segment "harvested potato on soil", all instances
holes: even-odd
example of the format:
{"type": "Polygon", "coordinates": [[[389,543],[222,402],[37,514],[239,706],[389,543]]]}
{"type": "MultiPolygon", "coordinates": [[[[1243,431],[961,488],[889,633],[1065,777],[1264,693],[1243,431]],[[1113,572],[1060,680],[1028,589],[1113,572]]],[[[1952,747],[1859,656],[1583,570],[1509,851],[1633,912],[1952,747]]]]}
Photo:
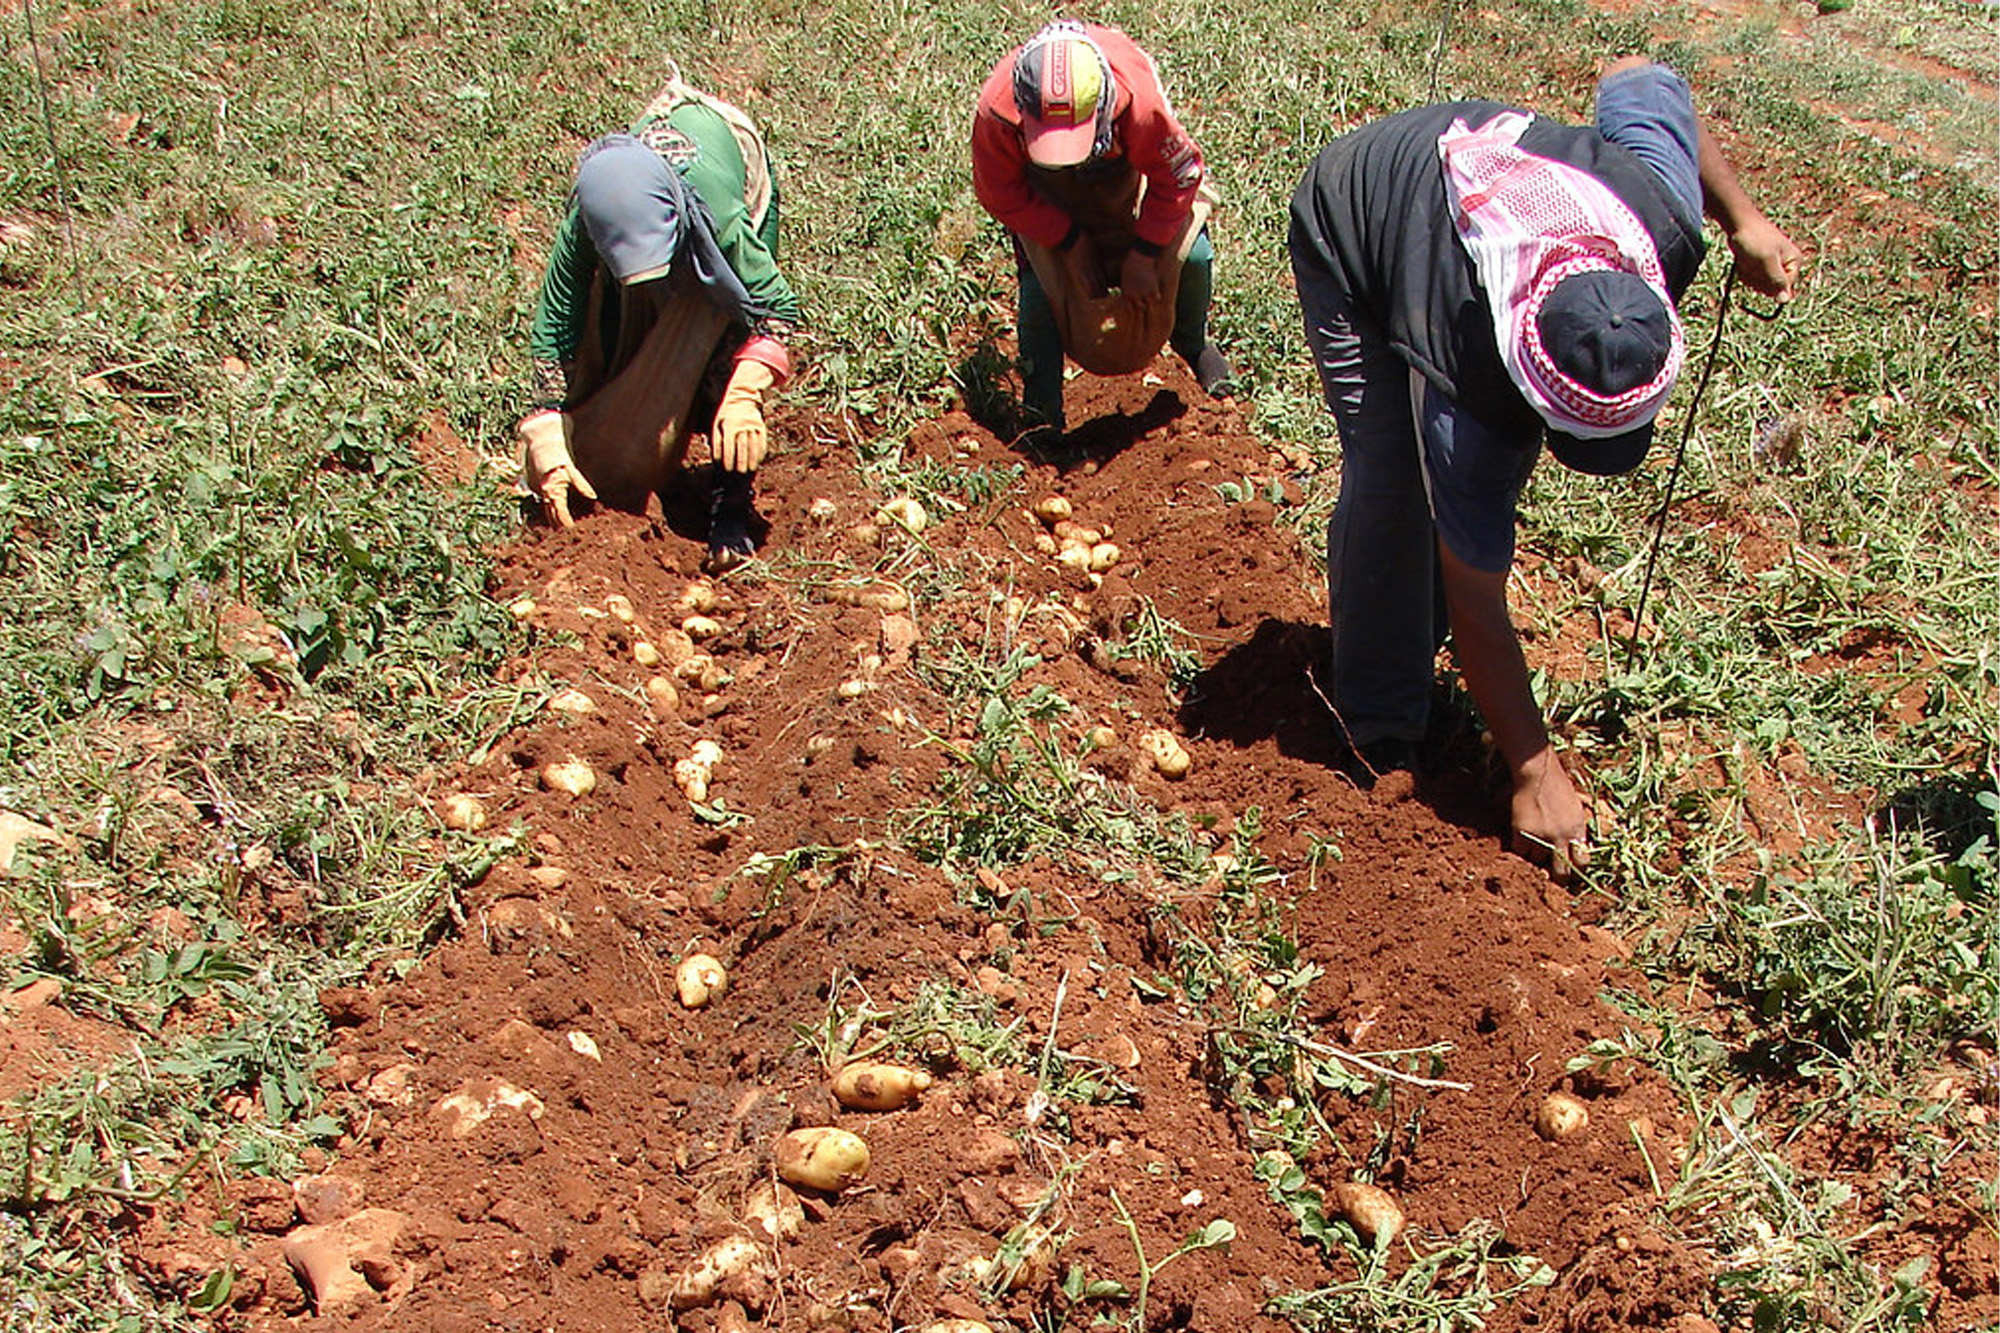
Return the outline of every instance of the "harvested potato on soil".
{"type": "Polygon", "coordinates": [[[930,1073],[888,1063],[867,1062],[847,1065],[833,1079],[833,1093],[842,1105],[852,1109],[883,1111],[899,1109],[933,1084],[930,1073]]]}
{"type": "Polygon", "coordinates": [[[1371,1184],[1360,1182],[1347,1182],[1333,1186],[1329,1196],[1338,1214],[1350,1224],[1363,1240],[1379,1248],[1385,1247],[1395,1239],[1404,1226],[1405,1218],[1401,1209],[1387,1192],[1371,1184]]]}
{"type": "Polygon", "coordinates": [[[1035,503],[1033,510],[1034,515],[1044,523],[1052,526],[1059,521],[1071,518],[1074,512],[1072,504],[1066,497],[1059,495],[1050,495],[1035,503]]]}
{"type": "Polygon", "coordinates": [[[1114,542],[1102,541],[1089,548],[1087,566],[1090,572],[1099,573],[1108,571],[1118,564],[1122,554],[1120,549],[1114,542]]]}
{"type": "Polygon", "coordinates": [[[547,706],[550,711],[572,718],[588,715],[597,709],[593,699],[582,691],[571,687],[559,692],[550,698],[547,706]]]}
{"type": "Polygon", "coordinates": [[[659,665],[663,658],[659,649],[649,641],[640,640],[633,643],[631,651],[634,661],[642,667],[650,668],[659,665]]]}
{"type": "Polygon", "coordinates": [[[921,503],[912,497],[900,496],[887,501],[877,512],[877,522],[894,522],[912,534],[918,534],[924,531],[928,523],[928,515],[921,503]]]}
{"type": "Polygon", "coordinates": [[[532,598],[522,597],[510,604],[508,608],[511,615],[518,620],[525,620],[530,618],[538,611],[538,605],[532,598]]]}
{"type": "Polygon", "coordinates": [[[996,1290],[1021,1291],[1045,1285],[1053,1274],[1057,1247],[1054,1235],[1045,1229],[1035,1228],[1028,1232],[1019,1246],[1017,1257],[1010,1259],[1005,1257],[1011,1244],[1022,1231],[1019,1227],[1006,1238],[1000,1253],[989,1259],[976,1259],[967,1268],[977,1282],[996,1290]]]}
{"type": "Polygon", "coordinates": [[[780,1138],[775,1151],[775,1164],[780,1177],[790,1183],[835,1194],[863,1177],[870,1165],[870,1153],[866,1144],[858,1135],[837,1128],[820,1126],[793,1130],[780,1138]]]}
{"type": "Polygon", "coordinates": [[[681,628],[692,640],[699,641],[716,637],[722,633],[723,627],[720,622],[708,616],[696,614],[687,616],[682,622],[681,628]]]}
{"type": "Polygon", "coordinates": [[[1150,729],[1140,736],[1138,744],[1141,751],[1157,771],[1171,780],[1177,780],[1186,776],[1192,765],[1191,756],[1173,733],[1160,729],[1150,729]]]}
{"type": "Polygon", "coordinates": [[[671,1303],[676,1310],[690,1310],[710,1304],[717,1298],[718,1292],[729,1279],[750,1273],[764,1265],[763,1251],[757,1242],[746,1236],[735,1235],[722,1238],[704,1251],[682,1272],[673,1289],[671,1303]]]}
{"type": "Polygon", "coordinates": [[[647,696],[655,708],[666,713],[672,713],[678,710],[680,702],[679,692],[672,680],[665,676],[655,675],[646,682],[645,689],[647,696]]]}
{"type": "Polygon", "coordinates": [[[488,817],[483,802],[468,793],[455,793],[445,798],[442,804],[442,818],[446,827],[453,830],[467,832],[477,832],[487,827],[488,817]]]}
{"type": "Polygon", "coordinates": [[[699,580],[687,585],[676,601],[676,607],[684,613],[695,614],[706,614],[714,610],[718,603],[718,595],[713,584],[705,580],[699,580]]]}
{"type": "Polygon", "coordinates": [[[589,764],[580,760],[571,759],[548,763],[540,772],[541,781],[546,788],[581,797],[590,794],[597,786],[597,776],[589,764]]]}
{"type": "Polygon", "coordinates": [[[711,955],[698,953],[689,956],[680,963],[676,972],[676,986],[682,1004],[689,1009],[703,1008],[727,989],[728,975],[722,963],[711,955]]]}
{"type": "Polygon", "coordinates": [[[805,1219],[803,1208],[797,1196],[787,1186],[763,1179],[751,1187],[744,1204],[743,1219],[753,1230],[772,1240],[795,1238],[802,1229],[805,1219]]]}
{"type": "Polygon", "coordinates": [[[1550,1094],[1541,1104],[1536,1113],[1534,1124],[1537,1134],[1544,1139],[1553,1142],[1564,1140],[1575,1136],[1587,1128],[1589,1121],[1588,1111],[1584,1103],[1573,1095],[1558,1091],[1550,1094]]]}
{"type": "Polygon", "coordinates": [[[636,616],[633,604],[625,595],[613,593],[606,597],[605,607],[612,617],[621,623],[632,624],[636,616]]]}

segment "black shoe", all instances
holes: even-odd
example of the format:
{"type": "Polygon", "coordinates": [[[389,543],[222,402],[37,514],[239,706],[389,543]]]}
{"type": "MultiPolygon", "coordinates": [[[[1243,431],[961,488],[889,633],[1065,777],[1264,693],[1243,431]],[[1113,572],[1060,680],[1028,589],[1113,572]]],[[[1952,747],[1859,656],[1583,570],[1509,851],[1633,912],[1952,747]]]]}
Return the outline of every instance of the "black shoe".
{"type": "Polygon", "coordinates": [[[1206,343],[1197,356],[1189,360],[1189,366],[1200,387],[1212,398],[1232,398],[1236,392],[1233,370],[1218,348],[1212,343],[1206,343]]]}
{"type": "Polygon", "coordinates": [[[756,555],[756,546],[750,532],[750,525],[754,515],[753,474],[718,471],[712,488],[708,555],[705,565],[707,572],[718,575],[740,565],[756,555]]]}

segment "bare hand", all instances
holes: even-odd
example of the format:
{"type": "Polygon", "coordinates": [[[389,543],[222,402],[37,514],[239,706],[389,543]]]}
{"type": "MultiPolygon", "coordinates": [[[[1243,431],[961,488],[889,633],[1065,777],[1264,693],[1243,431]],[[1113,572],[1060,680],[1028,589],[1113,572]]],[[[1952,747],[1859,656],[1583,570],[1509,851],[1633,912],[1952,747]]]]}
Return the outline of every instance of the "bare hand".
{"type": "Polygon", "coordinates": [[[1577,870],[1589,864],[1590,849],[1587,837],[1591,813],[1553,750],[1545,747],[1528,761],[1515,776],[1511,807],[1514,851],[1525,858],[1548,867],[1552,878],[1559,883],[1569,883],[1577,870]]]}
{"type": "Polygon", "coordinates": [[[1735,259],[1735,270],[1738,277],[1756,291],[1785,304],[1792,299],[1804,259],[1803,253],[1789,237],[1760,214],[1728,237],[1735,259]]]}
{"type": "Polygon", "coordinates": [[[1121,266],[1120,290],[1128,302],[1137,305],[1144,304],[1158,297],[1160,290],[1157,261],[1134,248],[1127,252],[1121,266]]]}

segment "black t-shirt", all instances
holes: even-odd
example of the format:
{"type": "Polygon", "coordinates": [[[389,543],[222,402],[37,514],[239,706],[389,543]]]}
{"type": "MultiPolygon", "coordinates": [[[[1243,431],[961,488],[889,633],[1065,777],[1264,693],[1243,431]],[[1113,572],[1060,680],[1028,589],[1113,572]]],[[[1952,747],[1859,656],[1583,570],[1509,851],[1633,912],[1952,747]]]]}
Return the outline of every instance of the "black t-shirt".
{"type": "MultiPolygon", "coordinates": [[[[1381,326],[1398,352],[1459,406],[1496,431],[1540,436],[1541,420],[1512,383],[1498,349],[1484,291],[1453,223],[1437,141],[1460,117],[1473,129],[1514,108],[1487,101],[1461,101],[1418,108],[1374,121],[1334,141],[1317,156],[1293,198],[1290,245],[1293,255],[1322,269],[1346,290],[1359,309],[1381,326]]],[[[1572,165],[1595,176],[1631,207],[1654,240],[1669,291],[1677,302],[1691,282],[1705,252],[1698,218],[1686,218],[1657,172],[1591,127],[1568,127],[1536,116],[1518,142],[1523,151],[1572,165]]]]}

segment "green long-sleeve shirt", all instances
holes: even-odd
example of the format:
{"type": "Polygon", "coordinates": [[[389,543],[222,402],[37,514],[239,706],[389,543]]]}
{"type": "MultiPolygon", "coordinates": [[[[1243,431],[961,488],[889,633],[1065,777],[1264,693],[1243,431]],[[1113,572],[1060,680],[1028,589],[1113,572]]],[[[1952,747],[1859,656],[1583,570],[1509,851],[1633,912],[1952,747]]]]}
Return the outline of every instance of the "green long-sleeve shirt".
{"type": "MultiPolygon", "coordinates": [[[[773,322],[788,327],[799,323],[798,301],[777,264],[778,205],[775,190],[761,228],[753,228],[745,200],[747,175],[741,149],[727,123],[714,110],[698,103],[684,103],[662,116],[645,116],[629,130],[677,170],[710,211],[723,255],[754,301],[773,312],[773,322]]],[[[530,336],[530,353],[537,363],[566,363],[573,358],[582,339],[592,281],[599,259],[577,208],[571,206],[559,229],[538,295],[530,336]]],[[[783,338],[785,328],[758,329],[783,338]]]]}

